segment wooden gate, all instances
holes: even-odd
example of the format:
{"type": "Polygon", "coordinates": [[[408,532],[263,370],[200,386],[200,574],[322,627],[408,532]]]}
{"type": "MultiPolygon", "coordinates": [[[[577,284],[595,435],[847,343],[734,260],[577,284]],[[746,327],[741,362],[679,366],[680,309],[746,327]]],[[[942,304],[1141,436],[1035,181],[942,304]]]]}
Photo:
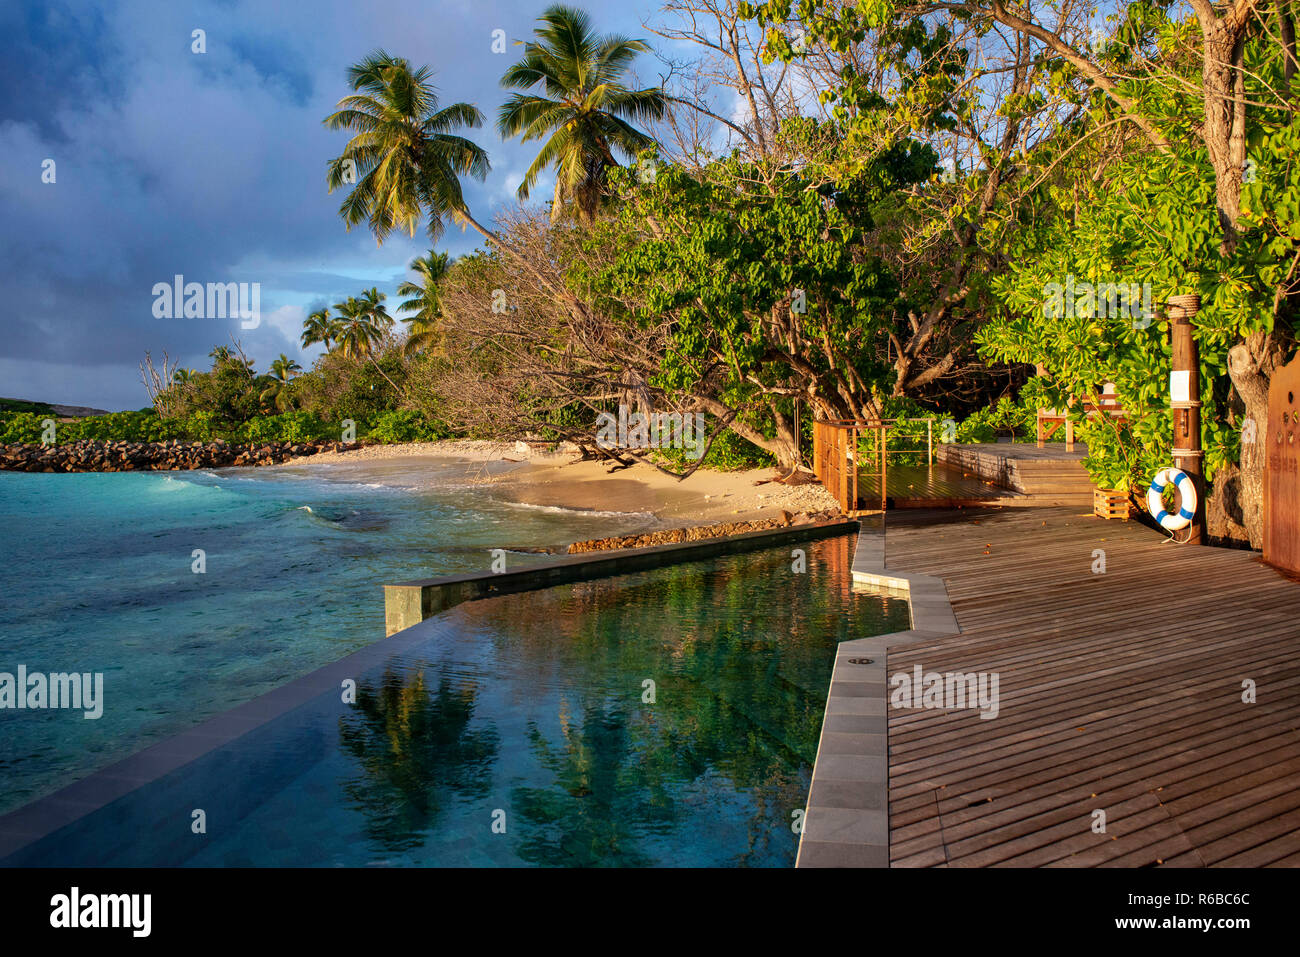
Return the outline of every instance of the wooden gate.
{"type": "Polygon", "coordinates": [[[1276,372],[1270,385],[1268,435],[1259,434],[1254,437],[1262,443],[1265,456],[1263,557],[1269,564],[1300,575],[1300,356],[1289,364],[1276,372]]]}

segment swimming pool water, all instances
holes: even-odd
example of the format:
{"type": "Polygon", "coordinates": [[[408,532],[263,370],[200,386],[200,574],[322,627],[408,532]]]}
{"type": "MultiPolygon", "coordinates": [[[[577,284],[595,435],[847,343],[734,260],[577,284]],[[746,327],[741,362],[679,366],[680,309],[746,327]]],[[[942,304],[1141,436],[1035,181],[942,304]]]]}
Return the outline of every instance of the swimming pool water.
{"type": "Polygon", "coordinates": [[[63,829],[2,863],[58,865],[335,866],[789,866],[798,850],[794,816],[805,804],[837,642],[908,627],[907,601],[854,591],[849,574],[854,535],[796,546],[807,554],[807,569],[799,573],[791,548],[773,549],[463,604],[414,627],[395,654],[378,654],[360,675],[355,705],[332,690],[63,829]],[[207,833],[192,833],[193,810],[204,810],[207,833]]]}

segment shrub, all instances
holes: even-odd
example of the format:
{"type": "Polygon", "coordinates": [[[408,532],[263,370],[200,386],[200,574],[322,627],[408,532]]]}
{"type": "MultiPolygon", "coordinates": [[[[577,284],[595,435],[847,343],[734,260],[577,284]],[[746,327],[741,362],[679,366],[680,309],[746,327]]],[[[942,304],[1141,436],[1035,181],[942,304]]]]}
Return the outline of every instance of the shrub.
{"type": "Polygon", "coordinates": [[[44,427],[42,423],[50,415],[28,412],[11,412],[0,414],[0,442],[9,443],[40,443],[44,427]]]}
{"type": "Polygon", "coordinates": [[[410,410],[390,410],[380,412],[371,417],[366,427],[365,437],[384,444],[405,442],[432,441],[447,437],[449,433],[420,413],[410,410]]]}
{"type": "Polygon", "coordinates": [[[151,410],[147,412],[123,412],[89,417],[61,425],[58,432],[59,442],[68,442],[80,440],[154,442],[185,438],[187,434],[184,424],[176,420],[164,420],[151,410]]]}
{"type": "MultiPolygon", "coordinates": [[[[190,434],[187,424],[178,420],[162,420],[151,410],[112,413],[57,423],[55,437],[58,444],[72,443],[81,440],[152,442],[186,438],[190,434]]],[[[0,414],[0,442],[40,443],[44,428],[42,422],[54,416],[35,413],[0,414]]]]}
{"type": "Polygon", "coordinates": [[[292,411],[278,415],[253,418],[234,431],[234,441],[251,444],[274,442],[298,443],[315,440],[337,440],[341,438],[343,428],[340,424],[326,421],[311,412],[301,411],[292,411]]]}

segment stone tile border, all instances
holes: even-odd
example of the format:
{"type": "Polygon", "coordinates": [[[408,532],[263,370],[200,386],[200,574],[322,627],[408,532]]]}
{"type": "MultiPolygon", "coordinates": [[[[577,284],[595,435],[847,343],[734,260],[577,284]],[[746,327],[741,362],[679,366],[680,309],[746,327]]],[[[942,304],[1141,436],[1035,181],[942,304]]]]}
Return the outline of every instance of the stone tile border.
{"type": "MultiPolygon", "coordinates": [[[[46,796],[0,816],[0,867],[9,856],[74,822],[216,750],[324,694],[341,690],[341,682],[378,667],[394,655],[401,655],[428,640],[439,624],[424,616],[403,629],[245,703],[207,719],[195,727],[166,738],[46,796]]],[[[609,577],[684,562],[846,534],[859,527],[857,520],[844,519],[764,530],[730,537],[636,549],[623,549],[617,554],[581,555],[550,564],[499,574],[464,575],[385,586],[386,597],[392,589],[402,589],[418,611],[425,601],[442,610],[465,601],[553,585],[609,577]]]]}
{"type": "Polygon", "coordinates": [[[889,867],[888,760],[888,695],[887,655],[891,647],[946,637],[960,632],[942,579],[926,575],[885,571],[885,528],[864,526],[860,531],[852,568],[853,581],[883,594],[908,598],[912,625],[910,630],[842,642],[838,647],[804,819],[796,867],[889,867]]]}

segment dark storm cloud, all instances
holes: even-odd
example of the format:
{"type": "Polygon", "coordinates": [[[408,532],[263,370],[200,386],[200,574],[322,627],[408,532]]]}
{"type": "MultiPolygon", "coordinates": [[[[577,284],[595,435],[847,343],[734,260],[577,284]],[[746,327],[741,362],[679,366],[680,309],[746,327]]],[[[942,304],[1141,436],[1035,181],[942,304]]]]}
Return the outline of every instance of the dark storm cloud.
{"type": "MultiPolygon", "coordinates": [[[[409,261],[429,248],[425,235],[392,237],[381,249],[363,229],[346,232],[336,212],[343,194],[326,195],[323,171],[347,137],[324,129],[321,120],[345,93],[346,66],[378,47],[432,67],[443,104],[468,99],[487,115],[485,126],[471,135],[492,154],[493,171],[485,184],[466,183],[467,199],[481,221],[510,199],[536,145],[501,144],[492,124],[503,95],[498,78],[519,50],[491,54],[492,30],[503,29],[511,40],[527,37],[546,2],[427,2],[362,4],[315,0],[299,3],[28,3],[6,6],[0,16],[0,294],[9,307],[0,318],[0,395],[130,409],[146,403],[135,369],[146,348],[200,368],[212,347],[235,334],[262,369],[279,351],[303,359],[296,336],[309,309],[377,285],[392,298],[409,261]],[[262,323],[256,330],[240,330],[238,320],[155,318],[152,289],[181,273],[188,282],[260,282],[262,323]],[[192,31],[205,30],[206,54],[191,53],[192,31]],[[56,183],[42,183],[42,162],[55,161],[56,183]]],[[[638,21],[657,4],[590,5],[599,29],[639,34],[638,21]]],[[[477,246],[477,235],[450,226],[437,247],[459,255],[477,246]]]]}

